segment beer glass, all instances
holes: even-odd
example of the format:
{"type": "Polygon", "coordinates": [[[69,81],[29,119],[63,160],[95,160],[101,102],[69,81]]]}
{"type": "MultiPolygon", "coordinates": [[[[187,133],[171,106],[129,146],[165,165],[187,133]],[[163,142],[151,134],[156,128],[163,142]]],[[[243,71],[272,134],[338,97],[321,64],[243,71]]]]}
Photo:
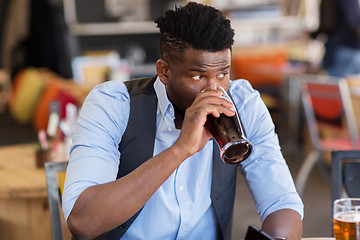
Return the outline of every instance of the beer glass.
{"type": "MultiPolygon", "coordinates": [[[[210,114],[207,116],[207,120],[205,126],[209,131],[212,135],[217,143],[220,149],[220,154],[221,158],[225,163],[232,164],[237,164],[249,157],[252,151],[252,145],[250,141],[246,138],[243,130],[241,124],[238,113],[235,107],[235,116],[229,117],[224,114],[222,114],[217,118],[210,114]]],[[[223,88],[219,86],[218,90],[222,91],[223,95],[221,96],[231,102],[232,100],[223,88]]],[[[208,88],[202,91],[208,91],[212,89],[208,88]]]]}
{"type": "Polygon", "coordinates": [[[343,199],[338,199],[334,201],[333,210],[333,223],[334,235],[336,240],[360,240],[360,198],[341,198],[343,199]]]}

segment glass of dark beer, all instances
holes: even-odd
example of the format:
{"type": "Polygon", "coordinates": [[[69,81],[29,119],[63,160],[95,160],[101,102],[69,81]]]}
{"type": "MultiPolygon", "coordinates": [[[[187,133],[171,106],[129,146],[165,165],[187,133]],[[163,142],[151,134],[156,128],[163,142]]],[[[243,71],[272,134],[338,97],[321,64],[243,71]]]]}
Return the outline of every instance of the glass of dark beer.
{"type": "MultiPolygon", "coordinates": [[[[235,107],[235,116],[229,117],[224,114],[222,114],[217,118],[210,114],[207,117],[207,121],[205,126],[212,135],[216,141],[219,146],[220,150],[220,155],[223,161],[228,164],[237,164],[249,157],[252,151],[252,145],[250,141],[246,138],[240,122],[239,115],[235,107]]],[[[223,93],[222,97],[231,102],[233,102],[229,96],[223,88],[219,86],[217,89],[222,91],[223,93]]],[[[205,89],[204,91],[212,90],[210,89],[205,89]]]]}

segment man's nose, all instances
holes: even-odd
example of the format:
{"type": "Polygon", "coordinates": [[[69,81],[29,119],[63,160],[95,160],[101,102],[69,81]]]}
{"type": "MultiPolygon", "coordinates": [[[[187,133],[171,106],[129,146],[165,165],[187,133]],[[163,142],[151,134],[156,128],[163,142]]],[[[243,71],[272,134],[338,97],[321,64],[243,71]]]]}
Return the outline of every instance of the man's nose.
{"type": "Polygon", "coordinates": [[[216,90],[219,85],[219,84],[216,80],[215,78],[212,78],[208,80],[207,88],[216,90]]]}

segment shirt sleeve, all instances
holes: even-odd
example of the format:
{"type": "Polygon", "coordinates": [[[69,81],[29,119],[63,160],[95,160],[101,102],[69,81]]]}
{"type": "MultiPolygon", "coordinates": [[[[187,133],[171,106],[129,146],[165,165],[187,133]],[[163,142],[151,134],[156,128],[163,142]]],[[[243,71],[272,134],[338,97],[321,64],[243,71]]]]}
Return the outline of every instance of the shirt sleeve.
{"type": "Polygon", "coordinates": [[[66,220],[72,210],[76,200],[83,191],[90,186],[105,183],[115,180],[117,175],[119,163],[120,154],[118,150],[118,145],[126,128],[128,120],[130,108],[130,98],[126,87],[124,83],[120,81],[110,81],[99,85],[92,90],[84,101],[78,120],[76,132],[73,137],[73,143],[70,152],[70,160],[67,169],[64,190],[62,198],[62,206],[64,215],[66,220]]]}
{"type": "Polygon", "coordinates": [[[268,110],[257,91],[253,89],[248,81],[244,80],[236,80],[231,83],[231,92],[234,102],[238,109],[239,115],[248,138],[253,143],[253,151],[248,159],[244,160],[241,164],[240,172],[244,176],[262,221],[270,214],[281,209],[292,209],[296,211],[303,217],[303,203],[297,192],[289,169],[282,155],[278,139],[272,119],[268,110]]]}

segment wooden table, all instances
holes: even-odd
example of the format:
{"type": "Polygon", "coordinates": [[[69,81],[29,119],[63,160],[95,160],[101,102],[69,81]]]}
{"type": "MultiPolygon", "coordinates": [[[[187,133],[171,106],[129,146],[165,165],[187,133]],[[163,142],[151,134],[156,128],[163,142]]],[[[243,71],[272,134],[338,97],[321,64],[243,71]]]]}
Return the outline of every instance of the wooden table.
{"type": "Polygon", "coordinates": [[[27,144],[23,145],[15,145],[0,147],[0,239],[18,240],[48,240],[52,238],[51,233],[50,216],[47,196],[45,172],[44,168],[37,168],[35,162],[35,154],[36,144],[27,144]]]}

